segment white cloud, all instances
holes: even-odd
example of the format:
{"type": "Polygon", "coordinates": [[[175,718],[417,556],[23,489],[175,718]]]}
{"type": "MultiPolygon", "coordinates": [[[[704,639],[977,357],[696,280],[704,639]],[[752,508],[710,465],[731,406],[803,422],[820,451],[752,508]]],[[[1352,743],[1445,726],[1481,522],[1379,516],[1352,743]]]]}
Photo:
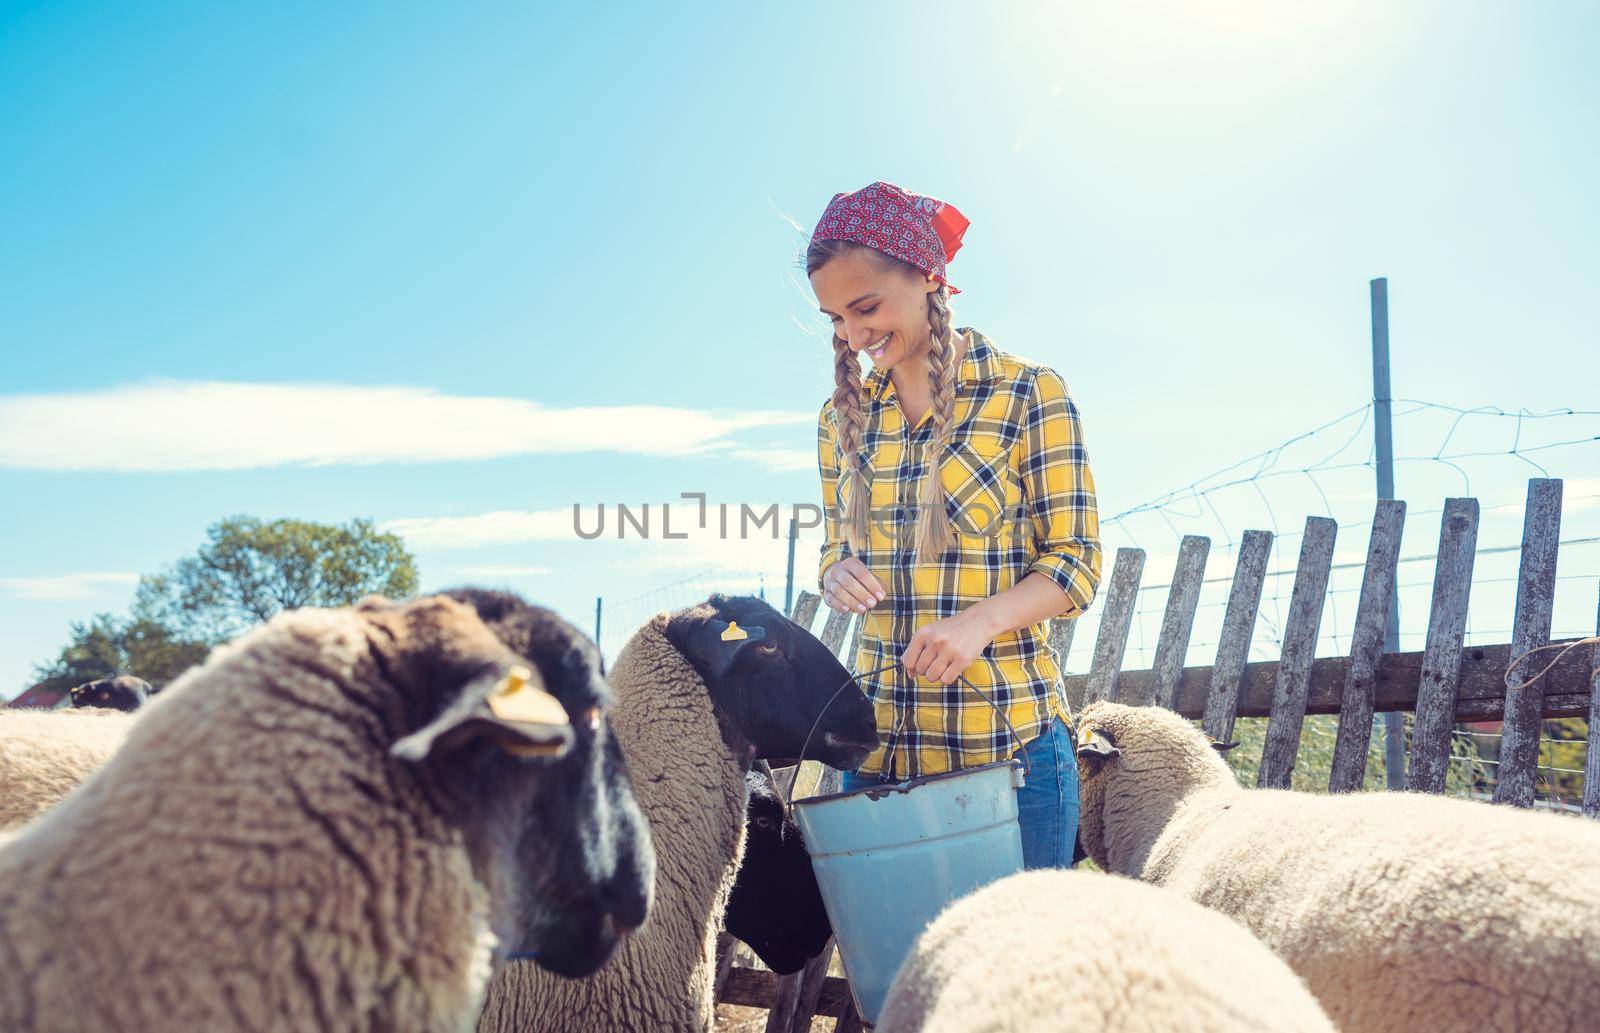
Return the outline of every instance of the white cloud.
{"type": "Polygon", "coordinates": [[[551,569],[544,567],[497,565],[476,565],[474,566],[463,566],[454,568],[454,572],[467,577],[489,579],[500,579],[547,576],[551,569]]]}
{"type": "Polygon", "coordinates": [[[112,572],[91,572],[42,577],[0,578],[0,586],[17,598],[34,601],[66,601],[92,598],[114,588],[136,584],[140,576],[134,573],[112,572]]]}
{"type": "Polygon", "coordinates": [[[759,449],[740,448],[737,454],[742,458],[760,462],[768,468],[778,472],[816,472],[818,459],[815,449],[785,449],[781,448],[759,449]]]}
{"type": "MultiPolygon", "coordinates": [[[[518,398],[452,396],[417,387],[161,381],[88,392],[0,396],[0,467],[62,471],[159,472],[488,459],[535,453],[621,452],[655,456],[679,456],[716,452],[738,457],[743,453],[729,436],[741,430],[812,422],[813,415],[773,411],[717,412],[657,406],[555,408],[518,398]]],[[[766,464],[781,450],[755,450],[750,457],[766,464]]]]}
{"type": "MultiPolygon", "coordinates": [[[[400,535],[412,550],[439,550],[526,543],[537,541],[580,540],[574,529],[572,509],[537,511],[504,510],[459,517],[434,517],[402,518],[383,522],[380,530],[400,535]]],[[[594,517],[591,509],[586,518],[591,526],[594,517]]]]}

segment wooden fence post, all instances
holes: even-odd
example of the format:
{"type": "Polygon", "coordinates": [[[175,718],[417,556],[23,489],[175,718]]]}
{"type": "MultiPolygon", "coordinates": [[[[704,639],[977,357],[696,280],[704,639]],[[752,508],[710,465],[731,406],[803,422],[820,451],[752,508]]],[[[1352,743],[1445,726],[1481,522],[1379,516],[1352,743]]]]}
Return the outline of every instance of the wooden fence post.
{"type": "Polygon", "coordinates": [[[1304,718],[1311,673],[1330,571],[1337,528],[1335,521],[1324,517],[1309,517],[1306,523],[1282,646],[1271,715],[1258,774],[1258,787],[1289,789],[1304,718]]]}
{"type": "Polygon", "coordinates": [[[1227,741],[1231,735],[1235,719],[1241,682],[1250,651],[1273,535],[1268,531],[1246,530],[1242,538],[1235,573],[1229,595],[1202,723],[1203,730],[1217,741],[1227,741]]]}
{"type": "Polygon", "coordinates": [[[1087,700],[1116,700],[1116,678],[1122,664],[1127,638],[1136,607],[1137,592],[1145,558],[1145,550],[1134,548],[1118,548],[1096,638],[1088,685],[1087,700]]]}
{"type": "Polygon", "coordinates": [[[1385,631],[1397,577],[1398,556],[1405,517],[1405,502],[1380,498],[1375,511],[1350,651],[1351,664],[1344,689],[1329,785],[1330,792],[1352,792],[1363,785],[1371,735],[1376,676],[1385,640],[1385,631]]]}
{"type": "Polygon", "coordinates": [[[1154,700],[1138,700],[1172,709],[1186,656],[1210,547],[1210,538],[1203,536],[1186,535],[1182,538],[1160,631],[1152,667],[1154,674],[1154,700]]]}
{"type": "Polygon", "coordinates": [[[1512,643],[1512,663],[1508,671],[1509,684],[1504,704],[1500,761],[1494,802],[1530,808],[1534,801],[1544,690],[1543,680],[1527,681],[1538,670],[1537,657],[1518,660],[1531,650],[1547,643],[1551,632],[1562,498],[1562,481],[1552,479],[1530,479],[1528,488],[1512,643]]]}
{"type": "MultiPolygon", "coordinates": [[[[1600,819],[1600,743],[1596,742],[1600,734],[1600,642],[1592,646],[1588,724],[1589,743],[1586,753],[1583,812],[1587,817],[1600,819]]],[[[1600,637],[1600,604],[1597,604],[1596,635],[1600,637]]]]}
{"type": "Polygon", "coordinates": [[[1431,793],[1443,793],[1448,769],[1477,536],[1479,509],[1476,498],[1448,498],[1441,528],[1423,666],[1420,678],[1406,788],[1431,793]]]}

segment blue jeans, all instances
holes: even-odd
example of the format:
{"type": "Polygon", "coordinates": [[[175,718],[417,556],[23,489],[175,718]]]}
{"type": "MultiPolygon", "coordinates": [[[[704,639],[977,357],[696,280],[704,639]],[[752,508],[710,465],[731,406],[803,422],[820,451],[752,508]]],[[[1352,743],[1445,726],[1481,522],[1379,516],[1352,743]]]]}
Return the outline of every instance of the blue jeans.
{"type": "MultiPolygon", "coordinates": [[[[1079,793],[1076,760],[1070,733],[1064,721],[1056,717],[1048,730],[1025,745],[1024,750],[1033,773],[1027,776],[1025,787],[1017,791],[1024,864],[1026,869],[1071,867],[1079,815],[1079,793]]],[[[849,791],[880,783],[881,777],[847,772],[842,775],[842,790],[849,791]]]]}

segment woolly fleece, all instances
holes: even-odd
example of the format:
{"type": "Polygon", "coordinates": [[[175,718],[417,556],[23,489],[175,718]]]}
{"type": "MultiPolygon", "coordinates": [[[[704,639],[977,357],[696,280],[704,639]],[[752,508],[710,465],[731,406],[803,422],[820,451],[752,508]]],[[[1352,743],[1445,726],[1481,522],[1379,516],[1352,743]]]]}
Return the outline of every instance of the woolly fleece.
{"type": "Polygon", "coordinates": [[[1165,891],[1123,877],[1062,870],[1041,870],[1010,876],[955,902],[922,934],[896,976],[877,1026],[878,1033],[1048,1033],[1107,1030],[1129,1033],[1333,1033],[1333,1026],[1299,978],[1236,921],[1165,891]]]}
{"type": "Polygon", "coordinates": [[[43,710],[27,708],[0,708],[0,830],[20,825],[53,806],[107,760],[120,747],[135,719],[133,714],[98,708],[43,710]]]}
{"type": "Polygon", "coordinates": [[[1203,733],[1171,711],[1098,702],[1082,711],[1080,728],[1109,735],[1121,756],[1084,760],[1080,837],[1089,854],[1101,868],[1160,884],[1238,919],[1301,975],[1339,1029],[1349,1033],[1435,1029],[1591,1031],[1600,1013],[1600,826],[1583,819],[1418,794],[1378,793],[1333,796],[1241,788],[1203,733]]]}
{"type": "Polygon", "coordinates": [[[489,973],[486,893],[474,874],[460,834],[442,815],[437,790],[386,755],[407,716],[393,684],[409,684],[406,668],[422,650],[515,659],[465,606],[437,598],[382,612],[301,610],[287,613],[213,653],[142,713],[121,751],[61,805],[9,838],[0,854],[0,1028],[10,1033],[206,1030],[452,1031],[470,1029],[489,973]],[[93,894],[72,889],[89,881],[93,894]]]}

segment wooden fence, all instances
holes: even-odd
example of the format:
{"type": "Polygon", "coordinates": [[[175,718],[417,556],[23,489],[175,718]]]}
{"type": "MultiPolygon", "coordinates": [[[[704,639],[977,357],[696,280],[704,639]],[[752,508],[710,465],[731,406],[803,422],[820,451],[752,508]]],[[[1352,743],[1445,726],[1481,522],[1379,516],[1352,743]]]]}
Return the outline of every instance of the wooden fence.
{"type": "MultiPolygon", "coordinates": [[[[1219,741],[1229,739],[1236,717],[1267,717],[1267,735],[1256,779],[1260,787],[1289,788],[1306,714],[1340,715],[1328,789],[1349,792],[1362,786],[1375,712],[1414,711],[1407,788],[1442,793],[1456,721],[1503,721],[1495,802],[1525,808],[1534,804],[1542,720],[1586,716],[1591,732],[1584,766],[1583,815],[1600,818],[1600,750],[1592,740],[1600,722],[1600,644],[1580,639],[1571,649],[1550,643],[1562,498],[1560,479],[1529,481],[1511,643],[1467,648],[1464,639],[1479,518],[1477,499],[1448,498],[1443,512],[1425,647],[1421,652],[1382,653],[1384,632],[1395,584],[1406,504],[1380,500],[1372,526],[1350,651],[1346,656],[1315,658],[1338,526],[1324,516],[1307,518],[1278,660],[1248,662],[1273,535],[1248,530],[1242,538],[1213,666],[1184,667],[1211,541],[1186,535],[1180,548],[1151,669],[1121,671],[1146,554],[1140,549],[1119,549],[1102,594],[1102,615],[1088,674],[1063,678],[1063,689],[1074,710],[1098,699],[1167,707],[1194,720],[1219,741]]],[[[837,1017],[836,1032],[862,1028],[843,980],[826,975],[834,953],[832,943],[800,973],[785,977],[733,964],[734,945],[726,935],[719,945],[718,1001],[769,1009],[767,1033],[807,1033],[815,1016],[837,1017]]],[[[807,762],[800,770],[796,798],[837,789],[838,773],[807,762]]],[[[820,638],[839,653],[852,619],[830,612],[820,638]]],[[[791,617],[810,628],[820,600],[802,591],[791,617]]],[[[1072,621],[1053,625],[1051,643],[1064,658],[1074,635],[1072,621]]],[[[859,621],[844,659],[852,660],[859,621]]]]}

